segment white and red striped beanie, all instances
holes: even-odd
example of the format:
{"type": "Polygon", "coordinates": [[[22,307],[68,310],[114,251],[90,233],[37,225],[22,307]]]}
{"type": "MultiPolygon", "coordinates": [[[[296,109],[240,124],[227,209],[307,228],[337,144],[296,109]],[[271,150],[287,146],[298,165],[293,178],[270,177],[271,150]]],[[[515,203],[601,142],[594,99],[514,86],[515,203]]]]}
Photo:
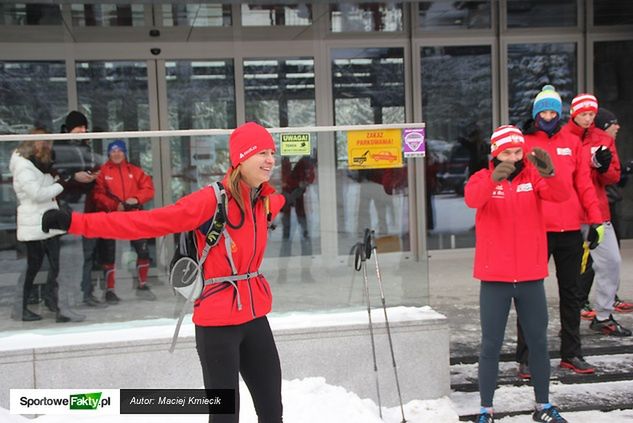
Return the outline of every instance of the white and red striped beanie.
{"type": "Polygon", "coordinates": [[[494,158],[502,151],[508,148],[524,147],[524,138],[520,129],[512,125],[504,125],[497,128],[493,133],[491,137],[491,153],[494,158]]]}
{"type": "Polygon", "coordinates": [[[597,114],[598,110],[598,102],[595,96],[587,93],[578,94],[572,101],[571,106],[571,119],[575,118],[578,114],[591,111],[597,114]]]}

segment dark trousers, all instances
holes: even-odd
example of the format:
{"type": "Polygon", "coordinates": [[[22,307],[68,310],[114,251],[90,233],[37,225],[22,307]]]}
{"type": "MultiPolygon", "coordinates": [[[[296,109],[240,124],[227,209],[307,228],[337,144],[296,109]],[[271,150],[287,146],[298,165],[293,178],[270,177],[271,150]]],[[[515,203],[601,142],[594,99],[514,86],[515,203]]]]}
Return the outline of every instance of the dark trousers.
{"type": "MultiPolygon", "coordinates": [[[[98,253],[101,264],[115,264],[116,241],[112,239],[98,239],[98,253]]],[[[148,239],[130,240],[131,246],[135,249],[138,259],[149,259],[150,257],[149,252],[148,239]]]]}
{"type": "Polygon", "coordinates": [[[480,287],[480,317],[482,336],[478,370],[479,388],[482,407],[492,407],[494,394],[497,382],[499,363],[499,357],[504,337],[510,307],[513,301],[518,315],[522,322],[525,330],[526,341],[530,347],[529,353],[530,367],[536,402],[541,403],[549,403],[549,388],[550,366],[547,344],[547,336],[548,314],[543,280],[516,283],[498,282],[481,282],[480,287]]]}
{"type": "Polygon", "coordinates": [[[196,326],[196,345],[202,367],[205,389],[235,389],[235,415],[210,415],[209,423],[237,423],[239,419],[239,375],[240,373],[251,394],[259,423],[282,423],[281,380],[281,371],[279,357],[270,326],[265,316],[240,325],[232,326],[206,327],[196,326]]]}
{"type": "Polygon", "coordinates": [[[98,239],[82,237],[83,263],[83,268],[81,286],[82,291],[85,299],[93,293],[92,272],[95,268],[97,261],[97,249],[98,239]]]}
{"type": "Polygon", "coordinates": [[[47,257],[49,265],[48,274],[43,296],[48,301],[55,305],[58,303],[58,285],[57,278],[59,273],[60,247],[60,237],[56,236],[45,240],[29,241],[25,242],[27,254],[27,264],[22,295],[22,304],[23,308],[27,306],[28,297],[33,287],[34,281],[37,274],[40,270],[45,256],[47,257]]]}
{"type": "MultiPolygon", "coordinates": [[[[561,326],[561,346],[560,355],[563,360],[582,356],[581,342],[579,333],[580,323],[579,277],[583,248],[583,238],[580,231],[571,231],[567,232],[548,232],[548,257],[554,256],[559,292],[559,307],[561,326]]],[[[517,321],[517,331],[518,337],[516,353],[516,361],[522,363],[528,363],[528,347],[525,341],[520,317],[517,321]]]]}

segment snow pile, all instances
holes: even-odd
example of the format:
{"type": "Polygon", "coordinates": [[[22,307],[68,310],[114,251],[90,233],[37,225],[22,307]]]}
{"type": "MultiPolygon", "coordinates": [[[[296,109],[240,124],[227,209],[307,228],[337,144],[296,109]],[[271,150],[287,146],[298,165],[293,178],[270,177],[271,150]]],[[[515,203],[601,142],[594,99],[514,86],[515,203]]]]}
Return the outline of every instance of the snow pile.
{"type": "MultiPolygon", "coordinates": [[[[72,326],[65,328],[56,328],[36,329],[28,331],[5,332],[0,335],[0,349],[5,351],[12,350],[114,342],[123,342],[136,340],[163,339],[171,340],[176,322],[176,319],[159,319],[72,326]]],[[[273,330],[281,330],[367,324],[367,310],[349,311],[311,313],[307,312],[281,313],[272,313],[268,317],[273,330]]],[[[388,315],[390,322],[407,321],[416,321],[434,319],[441,319],[445,317],[428,307],[408,307],[401,306],[388,308],[388,315]]],[[[180,337],[194,337],[194,326],[189,315],[185,319],[181,328],[180,337]]],[[[375,323],[384,322],[384,315],[382,309],[373,309],[372,318],[375,323]]]]}

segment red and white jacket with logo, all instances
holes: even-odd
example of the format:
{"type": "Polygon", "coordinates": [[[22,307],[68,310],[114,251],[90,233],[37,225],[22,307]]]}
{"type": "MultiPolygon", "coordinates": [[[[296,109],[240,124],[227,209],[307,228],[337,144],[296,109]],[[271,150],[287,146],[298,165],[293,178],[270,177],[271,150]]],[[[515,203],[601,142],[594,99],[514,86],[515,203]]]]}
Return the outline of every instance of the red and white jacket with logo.
{"type": "Polygon", "coordinates": [[[116,211],[119,204],[130,198],[136,198],[141,205],[150,201],[154,196],[154,188],[152,178],[148,175],[139,167],[131,164],[125,160],[119,164],[115,164],[111,161],[106,162],[100,169],[93,192],[96,211],[116,211]]]}
{"type": "Polygon", "coordinates": [[[546,150],[552,158],[556,174],[563,178],[566,184],[573,188],[567,201],[557,203],[546,201],[542,205],[546,228],[548,232],[578,231],[587,218],[592,223],[601,224],[603,220],[600,212],[598,199],[592,182],[588,164],[590,158],[583,149],[580,138],[567,123],[550,138],[543,130],[537,130],[532,126],[524,132],[526,146],[525,151],[529,153],[536,147],[546,150]]]}
{"type": "Polygon", "coordinates": [[[482,169],[471,176],[465,187],[465,200],[467,207],[476,208],[476,239],[475,260],[473,276],[483,281],[506,282],[511,283],[544,279],[548,274],[548,251],[544,220],[541,208],[544,200],[562,202],[569,198],[571,188],[557,172],[552,177],[542,178],[531,164],[526,161],[525,168],[511,181],[494,182],[491,177],[494,168],[491,162],[489,169],[482,169]]]}
{"type": "MultiPolygon", "coordinates": [[[[603,222],[611,220],[611,214],[606,189],[607,185],[615,184],[619,182],[621,175],[621,166],[614,139],[604,131],[595,127],[592,123],[591,127],[585,130],[574,124],[578,128],[582,131],[582,139],[583,149],[590,158],[600,146],[605,146],[611,151],[612,159],[610,164],[606,172],[602,173],[589,162],[589,166],[591,177],[596,193],[598,200],[603,222]]],[[[590,220],[586,223],[595,223],[590,220]]]]}
{"type": "MultiPolygon", "coordinates": [[[[99,238],[134,239],[159,237],[173,233],[186,232],[197,228],[213,217],[216,209],[216,197],[212,187],[206,187],[182,198],[173,205],[146,211],[80,214],[73,213],[69,233],[99,238]]],[[[245,201],[245,210],[243,214],[227,189],[227,217],[232,224],[240,227],[236,230],[227,224],[226,228],[232,240],[232,256],[238,274],[257,272],[264,257],[268,234],[268,221],[264,198],[269,197],[269,211],[273,220],[284,205],[284,197],[276,192],[267,182],[263,184],[253,201],[249,201],[252,190],[242,181],[241,186],[242,197],[245,201]]],[[[243,307],[238,309],[236,288],[226,282],[206,286],[200,299],[194,305],[193,322],[200,326],[217,326],[238,325],[266,315],[271,310],[272,296],[270,287],[264,275],[238,281],[237,286],[243,307]]],[[[211,249],[203,267],[205,279],[232,275],[232,271],[229,262],[223,236],[219,243],[211,249]]],[[[198,230],[198,242],[205,237],[198,230]]],[[[225,177],[223,183],[226,188],[229,180],[225,177]]]]}

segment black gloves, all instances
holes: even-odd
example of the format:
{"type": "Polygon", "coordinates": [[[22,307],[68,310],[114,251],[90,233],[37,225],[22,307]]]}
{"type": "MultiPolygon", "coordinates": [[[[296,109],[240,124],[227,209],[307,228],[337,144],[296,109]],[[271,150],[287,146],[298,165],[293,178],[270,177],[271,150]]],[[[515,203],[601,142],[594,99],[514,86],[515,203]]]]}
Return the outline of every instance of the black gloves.
{"type": "Polygon", "coordinates": [[[604,232],[604,228],[602,224],[598,225],[599,224],[591,224],[587,236],[587,242],[589,245],[589,249],[595,249],[599,245],[603,238],[604,232]]]}
{"type": "Polygon", "coordinates": [[[599,150],[596,150],[592,158],[593,165],[597,168],[598,172],[603,173],[607,171],[609,167],[612,160],[612,153],[608,148],[604,146],[600,146],[599,150]]]}
{"type": "Polygon", "coordinates": [[[507,162],[502,162],[497,165],[492,173],[491,177],[494,182],[500,182],[506,179],[514,172],[515,168],[514,164],[507,162]]]}
{"type": "Polygon", "coordinates": [[[43,215],[42,220],[42,228],[43,232],[48,233],[50,229],[57,229],[67,231],[70,226],[71,222],[71,215],[69,212],[55,209],[47,210],[43,215]]]}
{"type": "Polygon", "coordinates": [[[554,173],[554,167],[550,155],[544,150],[540,148],[535,147],[530,154],[527,155],[528,160],[535,166],[539,173],[541,177],[551,177],[554,173]]]}

